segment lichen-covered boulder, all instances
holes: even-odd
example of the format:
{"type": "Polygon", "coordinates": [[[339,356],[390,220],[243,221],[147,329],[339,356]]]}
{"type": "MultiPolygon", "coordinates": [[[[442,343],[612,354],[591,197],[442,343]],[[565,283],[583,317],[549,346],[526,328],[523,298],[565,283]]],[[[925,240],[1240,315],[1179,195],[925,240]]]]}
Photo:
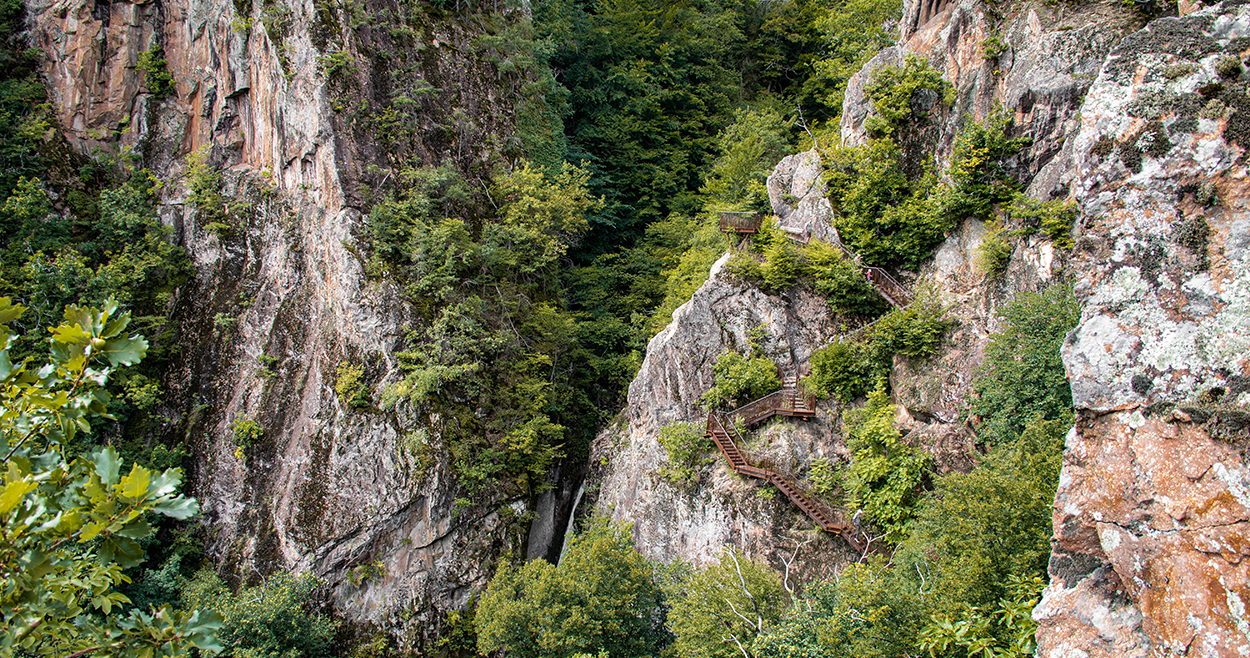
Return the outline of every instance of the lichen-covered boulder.
{"type": "Polygon", "coordinates": [[[1247,213],[1246,154],[1250,147],[1247,83],[1241,62],[1250,52],[1250,7],[1228,3],[1178,18],[1160,19],[1127,38],[1110,54],[1082,109],[1082,127],[1073,144],[1077,175],[1073,192],[1084,210],[1073,258],[1083,321],[1069,336],[1062,353],[1080,418],[1068,438],[1055,510],[1051,582],[1035,614],[1041,657],[1152,655],[1237,656],[1250,652],[1250,634],[1245,607],[1250,598],[1250,474],[1245,462],[1246,412],[1250,396],[1250,217],[1247,213]]]}

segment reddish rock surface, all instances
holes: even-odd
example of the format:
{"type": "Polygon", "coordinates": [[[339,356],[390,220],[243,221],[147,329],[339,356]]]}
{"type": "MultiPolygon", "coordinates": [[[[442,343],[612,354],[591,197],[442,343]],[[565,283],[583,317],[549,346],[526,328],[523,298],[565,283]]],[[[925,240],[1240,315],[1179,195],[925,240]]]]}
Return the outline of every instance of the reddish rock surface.
{"type": "Polygon", "coordinates": [[[1072,194],[1083,206],[1073,261],[1083,320],[1065,342],[1064,357],[1079,418],[1068,438],[1055,506],[1051,582],[1036,612],[1040,656],[1250,656],[1250,628],[1245,605],[1250,598],[1250,471],[1245,462],[1247,408],[1250,396],[1250,216],[1246,211],[1246,140],[1236,110],[1210,98],[1221,92],[1234,106],[1248,83],[1215,64],[1227,57],[1245,58],[1250,30],[1250,7],[1216,5],[1180,18],[1161,19],[1125,38],[1107,59],[1082,108],[1082,128],[1074,143],[1076,180],[1072,194]]]}

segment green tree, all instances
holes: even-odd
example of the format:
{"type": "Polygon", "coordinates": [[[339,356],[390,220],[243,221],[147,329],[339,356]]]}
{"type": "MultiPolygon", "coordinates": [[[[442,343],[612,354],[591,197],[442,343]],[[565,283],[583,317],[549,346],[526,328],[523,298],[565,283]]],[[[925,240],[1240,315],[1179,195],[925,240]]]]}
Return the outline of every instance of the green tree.
{"type": "Polygon", "coordinates": [[[973,383],[974,397],[969,401],[968,413],[981,418],[977,430],[981,441],[991,444],[1005,443],[1018,435],[1032,418],[1039,414],[1046,420],[1069,419],[1072,412],[1071,390],[1067,380],[1060,353],[1066,334],[1079,323],[1080,309],[1070,284],[1055,284],[1040,293],[1024,293],[999,312],[1003,328],[991,336],[987,346],[985,366],[973,383]]]}
{"type": "Polygon", "coordinates": [[[826,82],[828,97],[825,104],[832,108],[834,114],[840,113],[847,82],[880,50],[893,44],[897,38],[895,31],[886,28],[901,15],[902,3],[898,0],[843,0],[831,4],[817,24],[824,36],[824,48],[814,68],[826,82]]]}
{"type": "Polygon", "coordinates": [[[894,423],[896,410],[882,383],[868,395],[866,407],[847,412],[846,427],[847,444],[853,455],[851,463],[846,472],[845,488],[849,505],[863,510],[865,518],[891,534],[893,541],[897,541],[906,535],[906,529],[914,514],[916,502],[920,499],[928,475],[929,457],[925,452],[903,442],[894,423]]]}
{"type": "Polygon", "coordinates": [[[55,124],[45,87],[39,82],[38,73],[42,58],[38,50],[31,48],[23,35],[27,29],[25,23],[25,4],[18,0],[4,0],[0,5],[0,198],[8,198],[21,177],[41,177],[45,164],[45,155],[53,150],[46,148],[55,124]]]}
{"type": "Polygon", "coordinates": [[[103,388],[117,367],[138,364],[148,347],[141,336],[126,334],[131,318],[110,301],[99,309],[70,306],[64,313],[64,323],[52,330],[50,362],[37,370],[29,358],[15,365],[8,355],[15,338],[9,327],[25,310],[0,297],[0,377],[4,382],[0,432],[5,438],[4,487],[0,497],[0,571],[4,585],[0,598],[0,655],[65,655],[69,654],[170,656],[183,654],[192,646],[208,651],[218,650],[214,634],[220,623],[212,614],[186,613],[165,608],[122,612],[130,600],[116,589],[130,580],[122,570],[139,564],[145,556],[139,541],[152,534],[148,513],[183,520],[198,512],[197,501],[177,494],[182,475],[178,468],[157,473],[136,465],[123,475],[121,459],[111,446],[71,459],[64,454],[79,433],[89,432],[92,419],[105,418],[109,396],[103,388]]]}
{"type": "Polygon", "coordinates": [[[869,331],[874,347],[883,366],[888,369],[892,355],[899,354],[914,358],[924,358],[937,354],[943,340],[955,321],[947,316],[946,308],[940,299],[936,290],[927,287],[921,289],[912,303],[905,308],[895,308],[877,322],[869,331]]]}
{"type": "Polygon", "coordinates": [[[614,657],[651,656],[660,648],[663,636],[656,624],[662,599],[651,565],[635,550],[628,526],[598,522],[572,539],[558,566],[536,559],[517,569],[505,561],[492,579],[478,607],[474,622],[478,637],[478,650],[484,654],[502,649],[516,658],[557,658],[605,652],[614,657]]]}
{"type": "Polygon", "coordinates": [[[839,314],[852,314],[874,317],[886,309],[888,304],[867,280],[861,268],[840,249],[820,240],[814,240],[803,248],[803,256],[805,260],[804,274],[811,277],[813,287],[827,297],[832,308],[839,314]]]}
{"type": "Polygon", "coordinates": [[[821,645],[817,637],[819,616],[806,606],[807,600],[796,601],[786,613],[784,617],[771,625],[753,641],[750,650],[752,655],[773,658],[825,658],[828,654],[827,649],[821,645]]]}
{"type": "Polygon", "coordinates": [[[748,650],[759,635],[784,615],[791,598],[776,573],[766,566],[747,558],[740,550],[724,550],[718,562],[693,573],[679,587],[668,615],[669,626],[674,636],[672,652],[681,658],[729,658],[752,655],[748,650]]]}
{"type": "Polygon", "coordinates": [[[931,656],[950,653],[961,648],[969,657],[994,658],[1026,658],[1036,655],[1035,633],[1038,625],[1031,616],[1046,582],[1039,576],[1027,576],[1011,575],[1008,580],[1008,595],[999,601],[998,608],[988,616],[978,607],[969,607],[954,617],[940,613],[933,615],[931,622],[923,629],[920,638],[920,649],[929,652],[931,656]]]}
{"type": "Polygon", "coordinates": [[[538,17],[556,43],[551,65],[561,72],[561,80],[569,90],[569,112],[564,119],[572,157],[588,161],[596,176],[591,189],[609,200],[603,212],[594,218],[588,246],[596,254],[610,249],[613,243],[638,237],[645,225],[675,212],[690,215],[697,209],[700,174],[712,161],[717,135],[732,119],[741,79],[732,60],[736,47],[743,42],[743,15],[732,2],[705,0],[677,5],[641,0],[622,0],[600,3],[551,2],[538,17]]]}
{"type": "Polygon", "coordinates": [[[870,343],[858,341],[844,341],[838,340],[814,351],[810,359],[811,373],[804,381],[805,388],[809,393],[822,397],[835,397],[844,403],[849,403],[869,392],[884,370],[874,356],[874,350],[870,343]]]}
{"type": "MultiPolygon", "coordinates": [[[[700,222],[686,221],[688,237],[672,241],[676,245],[685,245],[685,250],[670,269],[664,271],[663,299],[655,309],[649,321],[647,338],[662,330],[671,322],[673,313],[680,305],[685,303],[708,278],[712,265],[725,252],[726,239],[719,231],[715,219],[709,216],[700,222]]],[[[648,228],[649,232],[662,222],[648,228]]]]}
{"type": "Polygon", "coordinates": [[[420,318],[407,335],[409,346],[397,355],[405,376],[382,392],[384,407],[404,399],[418,409],[423,431],[441,439],[460,482],[472,492],[487,491],[493,484],[523,490],[538,486],[553,460],[565,454],[581,457],[600,421],[591,401],[595,386],[585,384],[611,366],[591,353],[584,327],[566,310],[559,275],[561,261],[586,228],[585,216],[601,203],[587,192],[588,173],[567,164],[554,173],[524,162],[498,174],[485,191],[492,208],[474,206],[464,181],[449,168],[404,171],[399,191],[375,205],[370,215],[369,265],[373,273],[389,272],[402,283],[420,318]]]}
{"type": "Polygon", "coordinates": [[[764,289],[772,291],[785,291],[794,285],[798,279],[800,268],[797,252],[787,239],[770,245],[765,254],[765,260],[761,267],[762,280],[764,289]]]}
{"type": "Polygon", "coordinates": [[[812,616],[811,635],[803,634],[804,624],[779,628],[792,636],[791,642],[810,647],[813,643],[819,647],[819,654],[810,649],[808,655],[817,655],[823,658],[861,658],[865,656],[898,657],[915,656],[916,636],[927,615],[927,601],[907,579],[883,557],[873,555],[863,562],[850,565],[841,571],[835,579],[810,586],[801,605],[812,616]]]}
{"type": "Polygon", "coordinates": [[[700,467],[713,461],[706,454],[713,449],[710,441],[705,437],[704,430],[698,423],[676,422],[662,427],[657,438],[661,446],[665,449],[669,463],[660,467],[658,474],[676,486],[683,487],[693,486],[698,481],[700,467]]]}
{"type": "Polygon", "coordinates": [[[873,137],[889,137],[901,128],[924,119],[916,115],[913,109],[913,103],[918,92],[926,91],[934,95],[935,103],[948,102],[947,95],[953,92],[952,86],[942,78],[940,72],[932,68],[927,61],[914,54],[906,56],[903,67],[884,67],[879,69],[865,88],[865,94],[872,101],[874,113],[865,121],[865,128],[873,137]]]}
{"type": "Polygon", "coordinates": [[[1008,595],[1007,586],[1011,576],[1044,575],[1051,550],[1051,508],[1061,466],[1063,441],[1070,424],[1067,420],[1033,420],[1017,440],[994,447],[979,466],[969,474],[950,474],[938,479],[932,492],[920,503],[908,537],[899,547],[895,560],[913,575],[925,573],[925,590],[934,596],[937,611],[955,615],[963,606],[986,607],[1008,595]]]}
{"type": "Polygon", "coordinates": [[[739,210],[771,211],[765,183],[768,176],[779,160],[788,155],[791,147],[788,133],[793,121],[787,121],[775,107],[767,105],[752,110],[742,109],[735,114],[735,120],[720,133],[717,140],[717,151],[719,155],[713,164],[702,191],[714,201],[739,210]]]}
{"type": "Polygon", "coordinates": [[[239,658],[317,658],[340,655],[332,650],[331,643],[340,624],[328,616],[313,611],[315,605],[314,592],[325,583],[308,573],[296,574],[285,572],[275,573],[257,585],[243,588],[233,594],[214,572],[206,569],[198,573],[182,590],[182,599],[185,607],[215,610],[221,617],[220,641],[230,657],[239,658]]]}
{"type": "Polygon", "coordinates": [[[991,219],[993,206],[1011,200],[1019,188],[1019,182],[1014,178],[1010,165],[1011,159],[1030,143],[1029,138],[1011,138],[1012,118],[998,108],[981,123],[971,122],[961,131],[955,142],[950,162],[946,172],[953,184],[939,196],[942,213],[957,219],[970,216],[984,220],[991,219]]]}
{"type": "Polygon", "coordinates": [[[163,51],[158,43],[151,50],[140,52],[136,65],[136,69],[144,74],[144,83],[148,90],[157,100],[162,100],[175,92],[175,85],[173,77],[168,70],[168,62],[162,57],[163,51]]]}
{"type": "Polygon", "coordinates": [[[586,215],[595,211],[603,205],[602,201],[591,196],[587,190],[588,172],[565,162],[558,173],[549,179],[541,169],[527,162],[497,177],[495,197],[502,207],[497,222],[490,222],[483,227],[483,265],[488,268],[501,267],[495,274],[502,277],[510,269],[524,276],[543,268],[554,268],[572,243],[580,239],[588,226],[586,215]],[[497,261],[491,257],[496,254],[508,254],[497,261]]]}
{"type": "Polygon", "coordinates": [[[916,268],[944,238],[954,222],[929,201],[930,192],[938,187],[936,179],[930,172],[912,180],[906,173],[902,149],[889,139],[874,139],[862,147],[833,149],[829,154],[826,173],[829,182],[830,200],[838,214],[836,225],[842,240],[870,266],[916,268]]]}

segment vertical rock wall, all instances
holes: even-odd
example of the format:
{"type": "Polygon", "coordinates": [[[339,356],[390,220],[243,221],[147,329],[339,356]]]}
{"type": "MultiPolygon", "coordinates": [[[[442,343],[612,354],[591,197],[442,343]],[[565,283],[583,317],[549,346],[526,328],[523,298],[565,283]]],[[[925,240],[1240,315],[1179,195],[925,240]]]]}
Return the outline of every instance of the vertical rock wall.
{"type": "MultiPolygon", "coordinates": [[[[186,436],[201,462],[191,479],[209,527],[209,549],[226,571],[248,581],[279,567],[310,570],[329,579],[337,605],[353,619],[435,630],[439,611],[461,607],[489,573],[494,557],[525,536],[491,507],[460,509],[456,489],[442,463],[421,471],[400,446],[406,425],[405,410],[354,409],[340,402],[334,388],[340,363],[362,367],[374,401],[398,372],[394,356],[411,321],[402,292],[391,282],[367,277],[351,243],[363,228],[362,214],[407,157],[429,165],[451,160],[467,172],[484,170],[510,140],[510,125],[522,100],[504,89],[509,81],[473,44],[476,29],[451,12],[410,16],[388,2],[363,3],[372,20],[360,22],[343,7],[323,3],[208,0],[117,1],[33,0],[27,4],[29,39],[46,54],[45,80],[64,133],[78,151],[133,149],[163,181],[162,217],[192,254],[197,273],[174,303],[183,354],[165,382],[172,394],[164,431],[186,436]],[[197,150],[224,172],[223,193],[244,207],[229,234],[214,234],[187,201],[185,156],[197,150]],[[409,140],[394,148],[380,148],[361,108],[386,106],[391,94],[407,93],[398,81],[419,89],[406,109],[415,114],[409,140]],[[176,87],[163,101],[149,94],[136,67],[140,54],[160,46],[176,87]],[[240,420],[256,421],[265,432],[256,445],[237,455],[232,427],[240,420]],[[406,30],[395,30],[381,16],[402,17],[406,30]],[[390,74],[402,59],[406,78],[390,74]],[[337,68],[326,56],[345,57],[337,68]]],[[[524,501],[512,501],[506,518],[522,517],[524,501]]]]}
{"type": "Polygon", "coordinates": [[[1250,395],[1250,222],[1247,205],[1247,79],[1241,62],[1250,52],[1250,7],[1226,3],[1180,18],[1162,18],[1123,40],[1108,57],[1083,106],[1081,132],[1074,142],[1076,185],[1084,216],[1074,254],[1083,319],[1064,345],[1064,357],[1080,419],[1068,437],[1055,509],[1051,583],[1036,611],[1040,656],[1246,655],[1250,650],[1246,605],[1250,594],[1250,469],[1246,465],[1250,395]]]}

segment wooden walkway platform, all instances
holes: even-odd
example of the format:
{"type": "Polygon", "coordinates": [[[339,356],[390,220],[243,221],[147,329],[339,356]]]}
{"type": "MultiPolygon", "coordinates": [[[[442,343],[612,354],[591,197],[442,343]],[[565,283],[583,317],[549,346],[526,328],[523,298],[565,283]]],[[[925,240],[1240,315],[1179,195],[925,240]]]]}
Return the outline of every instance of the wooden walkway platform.
{"type": "MultiPolygon", "coordinates": [[[[729,463],[734,472],[750,477],[770,482],[811,519],[822,530],[839,535],[861,555],[866,551],[866,545],[858,536],[858,529],[846,517],[845,511],[823,504],[816,495],[790,476],[777,471],[775,464],[764,458],[742,451],[738,445],[741,441],[733,424],[737,413],[754,405],[774,397],[774,393],[726,415],[723,419],[714,411],[708,412],[705,435],[712,439],[729,463]]],[[[758,422],[762,419],[782,414],[802,417],[807,411],[799,411],[792,405],[787,409],[775,409],[769,413],[758,413],[752,417],[758,422]]],[[[814,399],[804,396],[804,400],[812,400],[811,414],[814,415],[814,399]]]]}

